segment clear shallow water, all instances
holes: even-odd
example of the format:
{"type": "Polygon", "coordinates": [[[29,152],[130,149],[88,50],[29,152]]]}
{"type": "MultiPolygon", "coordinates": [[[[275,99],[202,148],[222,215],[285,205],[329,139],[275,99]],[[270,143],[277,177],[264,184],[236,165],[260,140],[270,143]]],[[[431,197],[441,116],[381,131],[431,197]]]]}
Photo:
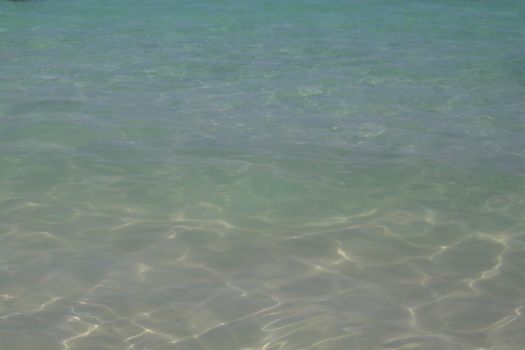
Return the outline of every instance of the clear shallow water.
{"type": "Polygon", "coordinates": [[[3,349],[315,349],[522,349],[525,323],[525,99],[525,8],[521,1],[222,1],[183,2],[95,1],[72,2],[47,0],[21,3],[0,2],[0,338],[3,349]]]}

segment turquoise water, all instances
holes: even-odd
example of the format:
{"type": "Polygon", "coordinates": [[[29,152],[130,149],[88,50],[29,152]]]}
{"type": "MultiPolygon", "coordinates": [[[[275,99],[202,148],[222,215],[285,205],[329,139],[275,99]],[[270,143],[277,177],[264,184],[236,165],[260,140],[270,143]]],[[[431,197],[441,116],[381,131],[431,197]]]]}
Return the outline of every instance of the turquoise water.
{"type": "Polygon", "coordinates": [[[103,1],[38,0],[22,2],[0,1],[0,342],[2,350],[174,349],[179,350],[381,350],[520,350],[525,342],[525,73],[525,3],[521,1],[397,0],[103,1]]]}

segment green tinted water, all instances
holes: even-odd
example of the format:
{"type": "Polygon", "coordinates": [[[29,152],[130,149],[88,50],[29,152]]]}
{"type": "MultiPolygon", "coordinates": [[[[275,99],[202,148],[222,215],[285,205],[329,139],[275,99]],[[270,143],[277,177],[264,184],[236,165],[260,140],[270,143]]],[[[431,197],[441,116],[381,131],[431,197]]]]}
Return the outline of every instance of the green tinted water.
{"type": "Polygon", "coordinates": [[[519,350],[523,343],[525,292],[525,59],[525,8],[520,1],[217,1],[186,2],[70,1],[0,2],[0,342],[2,349],[188,349],[290,350],[295,349],[463,349],[519,350]]]}

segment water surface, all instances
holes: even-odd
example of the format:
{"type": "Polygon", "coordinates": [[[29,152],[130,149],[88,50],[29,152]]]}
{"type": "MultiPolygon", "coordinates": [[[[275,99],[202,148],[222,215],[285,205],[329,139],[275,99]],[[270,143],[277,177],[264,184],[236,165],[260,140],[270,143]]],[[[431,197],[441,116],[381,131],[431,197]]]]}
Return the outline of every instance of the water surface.
{"type": "Polygon", "coordinates": [[[97,1],[36,1],[0,3],[0,335],[3,350],[101,349],[252,350],[336,349],[519,350],[525,342],[525,112],[525,7],[522,1],[411,1],[407,0],[343,1],[260,1],[97,1]]]}

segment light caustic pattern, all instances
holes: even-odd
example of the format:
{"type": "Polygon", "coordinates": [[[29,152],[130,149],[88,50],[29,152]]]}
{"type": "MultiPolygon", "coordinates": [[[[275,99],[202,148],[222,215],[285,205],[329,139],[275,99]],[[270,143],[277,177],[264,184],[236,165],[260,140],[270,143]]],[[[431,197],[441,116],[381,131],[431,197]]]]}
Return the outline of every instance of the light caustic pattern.
{"type": "MultiPolygon", "coordinates": [[[[491,196],[479,207],[480,212],[462,215],[415,205],[409,210],[406,202],[390,203],[382,198],[383,207],[363,205],[351,215],[327,217],[292,225],[265,215],[251,215],[250,220],[259,222],[258,230],[229,219],[226,209],[209,202],[196,202],[192,210],[168,215],[164,220],[145,218],[146,208],[121,206],[112,210],[122,215],[108,215],[92,205],[70,211],[65,222],[54,222],[50,215],[41,224],[67,231],[79,226],[84,231],[74,234],[46,231],[30,231],[14,225],[4,225],[2,237],[2,294],[0,298],[0,335],[9,350],[36,346],[40,349],[240,349],[245,350],[310,349],[469,349],[516,350],[523,343],[525,262],[524,223],[510,215],[524,209],[524,199],[516,194],[491,196]],[[502,229],[496,232],[484,228],[487,222],[499,221],[502,229]],[[92,230],[84,228],[88,222],[92,223],[92,230]]],[[[36,202],[3,201],[3,208],[13,216],[33,214],[35,218],[43,207],[36,202]]]]}

